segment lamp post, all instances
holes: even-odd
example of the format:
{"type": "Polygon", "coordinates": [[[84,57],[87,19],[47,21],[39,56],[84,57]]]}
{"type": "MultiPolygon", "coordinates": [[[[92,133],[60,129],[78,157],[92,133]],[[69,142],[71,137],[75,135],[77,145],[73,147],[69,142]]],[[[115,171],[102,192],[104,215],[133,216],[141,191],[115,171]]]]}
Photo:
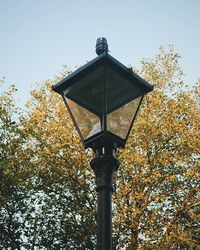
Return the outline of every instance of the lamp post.
{"type": "Polygon", "coordinates": [[[108,53],[108,47],[107,40],[102,37],[97,39],[96,48],[97,57],[74,72],[52,87],[53,90],[61,95],[74,123],[83,143],[85,148],[92,148],[96,156],[91,162],[91,166],[94,171],[96,178],[98,197],[97,222],[97,240],[98,250],[112,250],[112,189],[112,180],[113,174],[119,167],[119,163],[115,156],[116,149],[119,147],[124,147],[136,116],[143,98],[145,94],[153,90],[152,86],[136,74],[130,69],[126,67],[110,55],[108,53]]]}

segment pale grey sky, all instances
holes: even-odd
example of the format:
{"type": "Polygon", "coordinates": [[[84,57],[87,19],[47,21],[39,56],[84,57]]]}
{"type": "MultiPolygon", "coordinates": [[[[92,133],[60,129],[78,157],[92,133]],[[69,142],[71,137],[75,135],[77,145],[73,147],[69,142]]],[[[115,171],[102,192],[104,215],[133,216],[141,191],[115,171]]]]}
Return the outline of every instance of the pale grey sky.
{"type": "Polygon", "coordinates": [[[77,65],[81,65],[95,57],[95,44],[98,37],[103,36],[107,38],[112,57],[113,56],[126,65],[131,65],[139,67],[139,61],[145,57],[147,58],[152,57],[157,53],[160,46],[166,47],[170,44],[174,44],[176,51],[182,55],[181,63],[185,73],[188,84],[193,84],[200,76],[200,14],[200,0],[100,0],[0,0],[0,78],[6,77],[5,87],[14,84],[18,87],[17,103],[23,106],[31,86],[38,81],[43,81],[48,78],[52,78],[61,71],[64,64],[73,69],[77,65]]]}

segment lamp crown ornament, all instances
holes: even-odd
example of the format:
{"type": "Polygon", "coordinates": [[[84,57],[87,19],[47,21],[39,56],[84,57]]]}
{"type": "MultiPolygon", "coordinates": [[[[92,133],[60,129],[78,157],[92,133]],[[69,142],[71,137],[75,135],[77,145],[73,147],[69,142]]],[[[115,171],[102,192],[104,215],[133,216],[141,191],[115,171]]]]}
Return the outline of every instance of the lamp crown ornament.
{"type": "Polygon", "coordinates": [[[108,52],[108,46],[107,39],[103,37],[101,37],[97,39],[96,44],[96,54],[99,55],[100,55],[106,52],[107,54],[108,52]]]}

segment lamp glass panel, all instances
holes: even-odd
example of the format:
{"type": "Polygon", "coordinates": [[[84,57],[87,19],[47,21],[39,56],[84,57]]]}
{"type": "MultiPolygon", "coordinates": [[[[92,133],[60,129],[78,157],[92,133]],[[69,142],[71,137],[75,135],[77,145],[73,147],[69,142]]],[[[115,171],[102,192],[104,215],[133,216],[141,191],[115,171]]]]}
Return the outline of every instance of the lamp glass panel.
{"type": "Polygon", "coordinates": [[[123,75],[118,71],[110,67],[108,67],[106,73],[107,74],[106,81],[107,101],[107,114],[108,114],[116,110],[135,99],[143,95],[143,90],[138,84],[137,79],[135,79],[135,83],[133,80],[130,80],[123,75]]]}
{"type": "Polygon", "coordinates": [[[86,109],[82,107],[76,103],[71,100],[67,98],[65,98],[68,106],[72,114],[78,128],[84,140],[97,133],[101,131],[101,127],[100,118],[86,109]]]}
{"type": "Polygon", "coordinates": [[[107,130],[117,135],[123,139],[126,139],[126,137],[129,131],[129,129],[136,114],[138,107],[139,107],[142,96],[141,96],[123,106],[111,113],[107,115],[107,130]]]}
{"type": "Polygon", "coordinates": [[[103,96],[104,94],[103,90],[104,86],[103,82],[104,78],[104,68],[105,67],[101,66],[91,72],[88,73],[82,77],[65,90],[64,91],[64,96],[72,100],[84,108],[97,115],[97,116],[101,116],[103,113],[104,109],[103,102],[104,100],[103,96]]]}

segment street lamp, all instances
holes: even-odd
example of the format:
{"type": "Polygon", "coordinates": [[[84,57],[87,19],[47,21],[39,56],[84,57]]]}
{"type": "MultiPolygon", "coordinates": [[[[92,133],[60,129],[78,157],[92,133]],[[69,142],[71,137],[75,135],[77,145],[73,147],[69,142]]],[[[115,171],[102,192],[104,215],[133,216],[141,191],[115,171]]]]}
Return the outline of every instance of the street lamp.
{"type": "Polygon", "coordinates": [[[130,69],[126,67],[110,55],[108,53],[108,49],[107,40],[103,37],[97,39],[96,49],[97,57],[78,69],[51,88],[61,95],[70,114],[83,143],[85,148],[92,148],[96,156],[91,162],[91,166],[95,173],[97,186],[98,198],[97,225],[98,225],[97,236],[97,240],[98,250],[112,250],[112,222],[111,199],[113,187],[112,186],[112,179],[113,173],[119,168],[119,163],[115,156],[115,152],[118,147],[124,147],[136,116],[143,98],[145,94],[153,90],[152,86],[136,74],[130,69]]]}

